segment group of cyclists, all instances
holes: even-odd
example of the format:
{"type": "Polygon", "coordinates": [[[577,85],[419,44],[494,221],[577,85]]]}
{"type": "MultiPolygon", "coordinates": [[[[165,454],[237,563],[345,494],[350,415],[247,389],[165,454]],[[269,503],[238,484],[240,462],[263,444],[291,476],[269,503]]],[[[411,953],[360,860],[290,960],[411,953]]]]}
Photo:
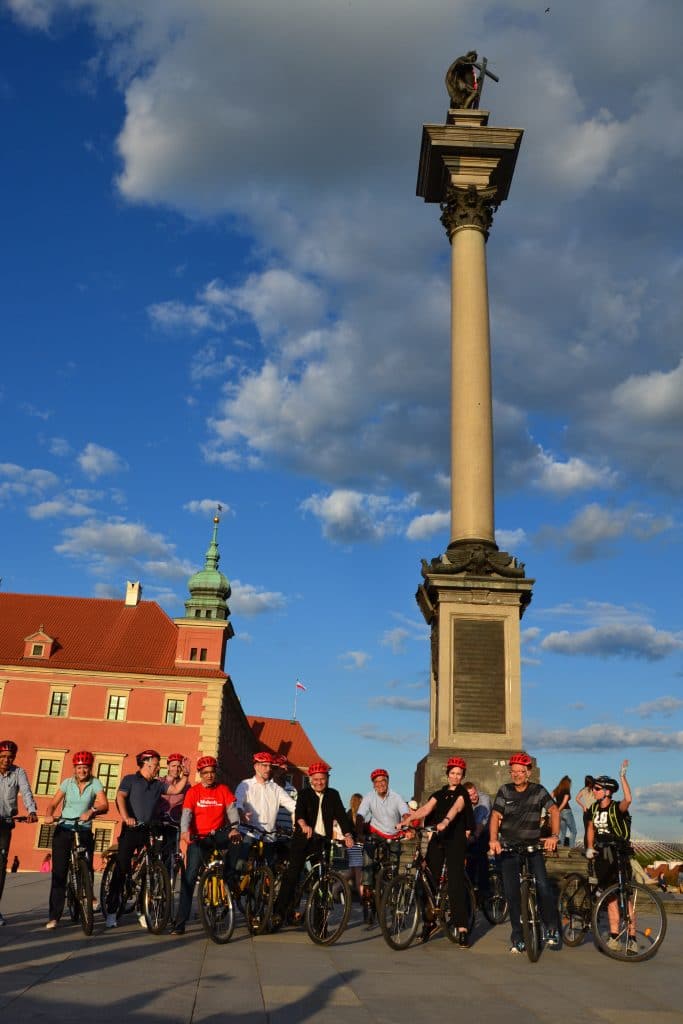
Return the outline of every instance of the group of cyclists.
{"type": "MultiPolygon", "coordinates": [[[[117,926],[123,887],[133,859],[155,827],[164,830],[164,857],[170,862],[184,846],[185,862],[177,911],[171,923],[171,934],[182,936],[192,912],[194,887],[209,850],[225,850],[226,871],[239,871],[256,836],[264,840],[267,859],[274,861],[281,848],[283,820],[293,829],[269,926],[275,932],[290,921],[295,890],[305,862],[315,860],[335,837],[348,851],[362,842],[363,858],[361,901],[374,884],[377,843],[383,844],[389,861],[398,867],[401,840],[421,828],[430,835],[426,858],[432,877],[438,880],[446,869],[452,939],[461,949],[469,947],[469,924],[465,880],[466,869],[480,889],[486,886],[489,857],[498,859],[509,910],[511,934],[510,953],[524,953],[520,899],[519,844],[526,847],[536,884],[547,949],[560,950],[561,942],[557,903],[546,872],[544,855],[556,851],[559,835],[559,810],[548,790],[531,779],[533,760],[524,750],[509,758],[510,781],[501,786],[492,802],[471,782],[465,783],[466,759],[453,755],[445,764],[446,781],[418,808],[389,787],[389,772],[382,767],[371,771],[371,785],[352,821],[337,790],[329,786],[331,766],[321,761],[308,766],[309,785],[296,794],[284,780],[285,759],[264,751],[253,754],[254,774],[232,790],[218,780],[218,764],[214,756],[199,757],[196,768],[200,780],[190,785],[190,762],[180,753],[169,754],[167,776],[159,778],[161,754],[148,748],[137,755],[137,771],[122,778],[115,801],[122,823],[103,911],[107,929],[117,926]],[[549,821],[549,834],[542,838],[542,819],[549,821]]],[[[64,911],[69,854],[76,828],[93,866],[93,821],[110,810],[101,782],[93,774],[94,755],[87,750],[73,754],[73,775],[63,780],[46,808],[45,823],[55,824],[52,846],[52,874],[47,929],[56,929],[64,911]]],[[[594,802],[586,815],[587,856],[595,863],[601,886],[611,884],[610,840],[629,838],[631,795],[624,762],[619,773],[624,796],[616,803],[617,780],[602,775],[593,781],[594,802]]],[[[30,821],[37,821],[36,806],[25,771],[14,764],[18,749],[12,740],[0,741],[0,898],[3,888],[12,830],[20,794],[30,821]]],[[[424,921],[421,941],[428,941],[436,924],[424,921]]]]}

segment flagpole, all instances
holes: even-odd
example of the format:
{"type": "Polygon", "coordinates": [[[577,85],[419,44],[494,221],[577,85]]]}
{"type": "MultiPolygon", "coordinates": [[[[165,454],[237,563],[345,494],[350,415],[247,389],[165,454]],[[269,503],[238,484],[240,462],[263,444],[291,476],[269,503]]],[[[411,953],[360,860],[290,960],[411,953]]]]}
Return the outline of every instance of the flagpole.
{"type": "Polygon", "coordinates": [[[295,688],[294,701],[293,716],[292,721],[295,722],[296,720],[297,703],[298,691],[297,681],[295,679],[295,688]]]}

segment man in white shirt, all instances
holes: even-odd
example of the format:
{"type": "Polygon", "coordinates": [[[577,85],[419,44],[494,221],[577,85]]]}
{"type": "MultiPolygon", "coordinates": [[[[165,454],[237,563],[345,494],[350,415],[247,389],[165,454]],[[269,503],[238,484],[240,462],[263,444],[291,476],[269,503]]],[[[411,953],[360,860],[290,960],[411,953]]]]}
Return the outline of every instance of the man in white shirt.
{"type": "MultiPolygon", "coordinates": [[[[284,807],[292,815],[297,805],[287,791],[271,779],[273,755],[265,751],[259,751],[254,754],[254,776],[239,783],[235,795],[241,822],[240,830],[245,838],[241,844],[238,856],[240,860],[246,860],[253,836],[261,832],[274,833],[279,810],[284,807]]],[[[267,854],[274,849],[275,835],[265,835],[264,840],[268,845],[267,854]]]]}

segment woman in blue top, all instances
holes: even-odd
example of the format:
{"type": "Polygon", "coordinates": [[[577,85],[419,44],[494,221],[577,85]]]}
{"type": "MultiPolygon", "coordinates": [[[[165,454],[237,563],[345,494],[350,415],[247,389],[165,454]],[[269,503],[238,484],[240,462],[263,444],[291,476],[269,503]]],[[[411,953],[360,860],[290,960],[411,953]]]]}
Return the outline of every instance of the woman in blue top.
{"type": "Polygon", "coordinates": [[[49,900],[49,918],[46,928],[51,929],[56,927],[64,909],[70,853],[73,840],[73,832],[77,827],[81,832],[81,839],[88,852],[88,858],[92,869],[94,842],[92,831],[92,821],[95,816],[108,813],[109,805],[101,783],[92,773],[94,757],[90,751],[80,751],[73,755],[74,775],[62,781],[53,799],[46,809],[45,822],[49,824],[54,823],[56,810],[63,804],[61,814],[54,832],[52,846],[52,881],[49,900]]]}

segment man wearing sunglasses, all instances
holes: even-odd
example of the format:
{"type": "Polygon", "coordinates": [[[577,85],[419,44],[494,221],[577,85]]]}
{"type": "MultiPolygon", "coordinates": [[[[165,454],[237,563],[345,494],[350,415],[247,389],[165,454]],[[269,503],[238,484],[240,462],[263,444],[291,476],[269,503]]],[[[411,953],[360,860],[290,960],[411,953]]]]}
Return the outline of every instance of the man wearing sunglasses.
{"type": "MultiPolygon", "coordinates": [[[[585,856],[590,860],[594,859],[596,875],[600,888],[605,889],[617,881],[617,861],[612,849],[615,842],[629,843],[631,831],[631,817],[629,810],[632,800],[632,796],[626,773],[629,761],[623,760],[620,770],[620,779],[623,797],[618,803],[612,798],[619,788],[617,780],[604,775],[594,778],[592,790],[595,800],[589,809],[590,815],[586,828],[587,847],[585,856]]],[[[615,897],[607,906],[611,937],[608,944],[614,941],[616,949],[620,947],[617,937],[619,913],[615,897]]]]}

